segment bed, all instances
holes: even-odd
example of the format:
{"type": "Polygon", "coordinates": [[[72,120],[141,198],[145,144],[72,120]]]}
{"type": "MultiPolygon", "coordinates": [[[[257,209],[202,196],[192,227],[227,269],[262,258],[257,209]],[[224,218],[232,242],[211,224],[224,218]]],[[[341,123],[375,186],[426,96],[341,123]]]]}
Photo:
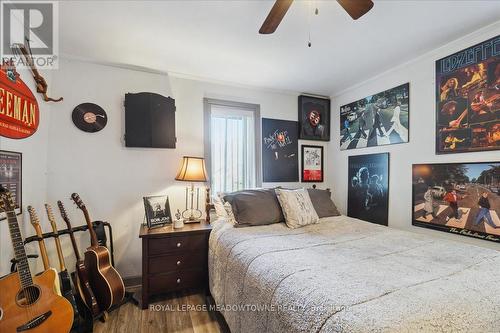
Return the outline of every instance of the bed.
{"type": "Polygon", "coordinates": [[[209,244],[209,286],[218,310],[222,313],[232,332],[416,332],[500,332],[500,252],[465,244],[393,229],[342,216],[321,218],[320,223],[296,229],[287,228],[284,223],[242,228],[236,228],[224,218],[214,222],[209,244]]]}

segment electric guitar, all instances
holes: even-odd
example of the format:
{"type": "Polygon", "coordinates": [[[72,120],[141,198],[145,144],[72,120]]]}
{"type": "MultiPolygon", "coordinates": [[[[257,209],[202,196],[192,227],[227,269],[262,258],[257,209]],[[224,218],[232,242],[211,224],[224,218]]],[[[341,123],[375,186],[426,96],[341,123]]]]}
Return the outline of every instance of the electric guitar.
{"type": "Polygon", "coordinates": [[[69,233],[76,260],[76,274],[77,280],[75,285],[82,299],[89,310],[93,316],[97,316],[100,312],[98,304],[93,291],[90,285],[89,278],[89,274],[84,262],[81,258],[79,252],[72,228],[72,226],[64,207],[63,203],[60,201],[57,202],[60,212],[61,216],[65,222],[67,226],[69,233]]]}
{"type": "Polygon", "coordinates": [[[73,307],[75,318],[79,318],[79,313],[73,293],[73,290],[71,284],[71,279],[69,274],[66,268],[60,240],[57,227],[55,218],[53,214],[51,206],[49,204],[45,204],[45,207],[48,219],[51,225],[53,233],[55,234],[55,242],[60,268],[59,274],[61,282],[61,291],[63,296],[70,302],[73,307]]]}
{"type": "Polygon", "coordinates": [[[15,210],[15,204],[9,191],[0,186],[0,210],[6,213],[11,238],[18,270],[0,279],[0,332],[10,333],[15,332],[41,333],[52,332],[69,332],[73,322],[73,309],[68,301],[54,292],[54,282],[56,275],[53,270],[47,270],[36,276],[32,276],[30,270],[15,210]]]}
{"type": "Polygon", "coordinates": [[[48,257],[47,252],[43,238],[43,235],[36,212],[32,206],[28,206],[27,208],[30,218],[31,223],[35,230],[38,240],[39,248],[44,268],[44,270],[50,270],[54,271],[55,275],[55,279],[54,283],[55,287],[55,291],[58,295],[62,296],[59,277],[55,269],[51,267],[48,257]]]}
{"type": "Polygon", "coordinates": [[[99,245],[89,214],[83,202],[77,193],[73,193],[71,197],[78,207],[84,214],[90,235],[91,241],[91,246],[84,252],[85,264],[89,273],[89,280],[96,297],[101,310],[106,311],[112,306],[118,304],[123,300],[125,292],[125,288],[121,277],[112,265],[110,259],[110,254],[107,248],[99,245]]]}

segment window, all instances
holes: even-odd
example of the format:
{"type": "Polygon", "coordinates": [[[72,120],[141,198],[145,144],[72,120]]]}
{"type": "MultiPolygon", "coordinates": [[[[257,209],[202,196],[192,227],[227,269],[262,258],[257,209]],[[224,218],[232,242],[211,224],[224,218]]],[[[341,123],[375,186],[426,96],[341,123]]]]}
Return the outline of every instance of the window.
{"type": "Polygon", "coordinates": [[[261,186],[260,163],[260,140],[260,109],[258,105],[210,99],[205,99],[205,155],[211,186],[212,195],[222,192],[229,192],[261,186]]]}

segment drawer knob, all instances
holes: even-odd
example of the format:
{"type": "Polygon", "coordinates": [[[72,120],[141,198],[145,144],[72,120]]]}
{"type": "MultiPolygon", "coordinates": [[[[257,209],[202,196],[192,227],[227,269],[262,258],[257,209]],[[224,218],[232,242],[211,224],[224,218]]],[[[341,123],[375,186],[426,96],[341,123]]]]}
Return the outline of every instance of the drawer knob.
{"type": "Polygon", "coordinates": [[[176,265],[177,263],[177,266],[179,266],[181,265],[181,261],[177,261],[176,265]]]}
{"type": "Polygon", "coordinates": [[[181,279],[179,278],[176,280],[177,284],[180,284],[181,283],[181,279]]]}
{"type": "Polygon", "coordinates": [[[181,243],[179,242],[176,244],[177,248],[180,248],[181,247],[181,243]]]}

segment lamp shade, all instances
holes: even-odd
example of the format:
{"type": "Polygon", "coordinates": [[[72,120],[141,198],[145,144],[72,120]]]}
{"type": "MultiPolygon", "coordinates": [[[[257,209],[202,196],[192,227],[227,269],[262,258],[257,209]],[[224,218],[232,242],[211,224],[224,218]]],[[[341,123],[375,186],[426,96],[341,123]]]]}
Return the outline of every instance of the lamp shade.
{"type": "Polygon", "coordinates": [[[207,182],[207,175],[204,158],[184,156],[182,160],[181,165],[177,174],[175,180],[183,181],[198,182],[207,182]]]}

